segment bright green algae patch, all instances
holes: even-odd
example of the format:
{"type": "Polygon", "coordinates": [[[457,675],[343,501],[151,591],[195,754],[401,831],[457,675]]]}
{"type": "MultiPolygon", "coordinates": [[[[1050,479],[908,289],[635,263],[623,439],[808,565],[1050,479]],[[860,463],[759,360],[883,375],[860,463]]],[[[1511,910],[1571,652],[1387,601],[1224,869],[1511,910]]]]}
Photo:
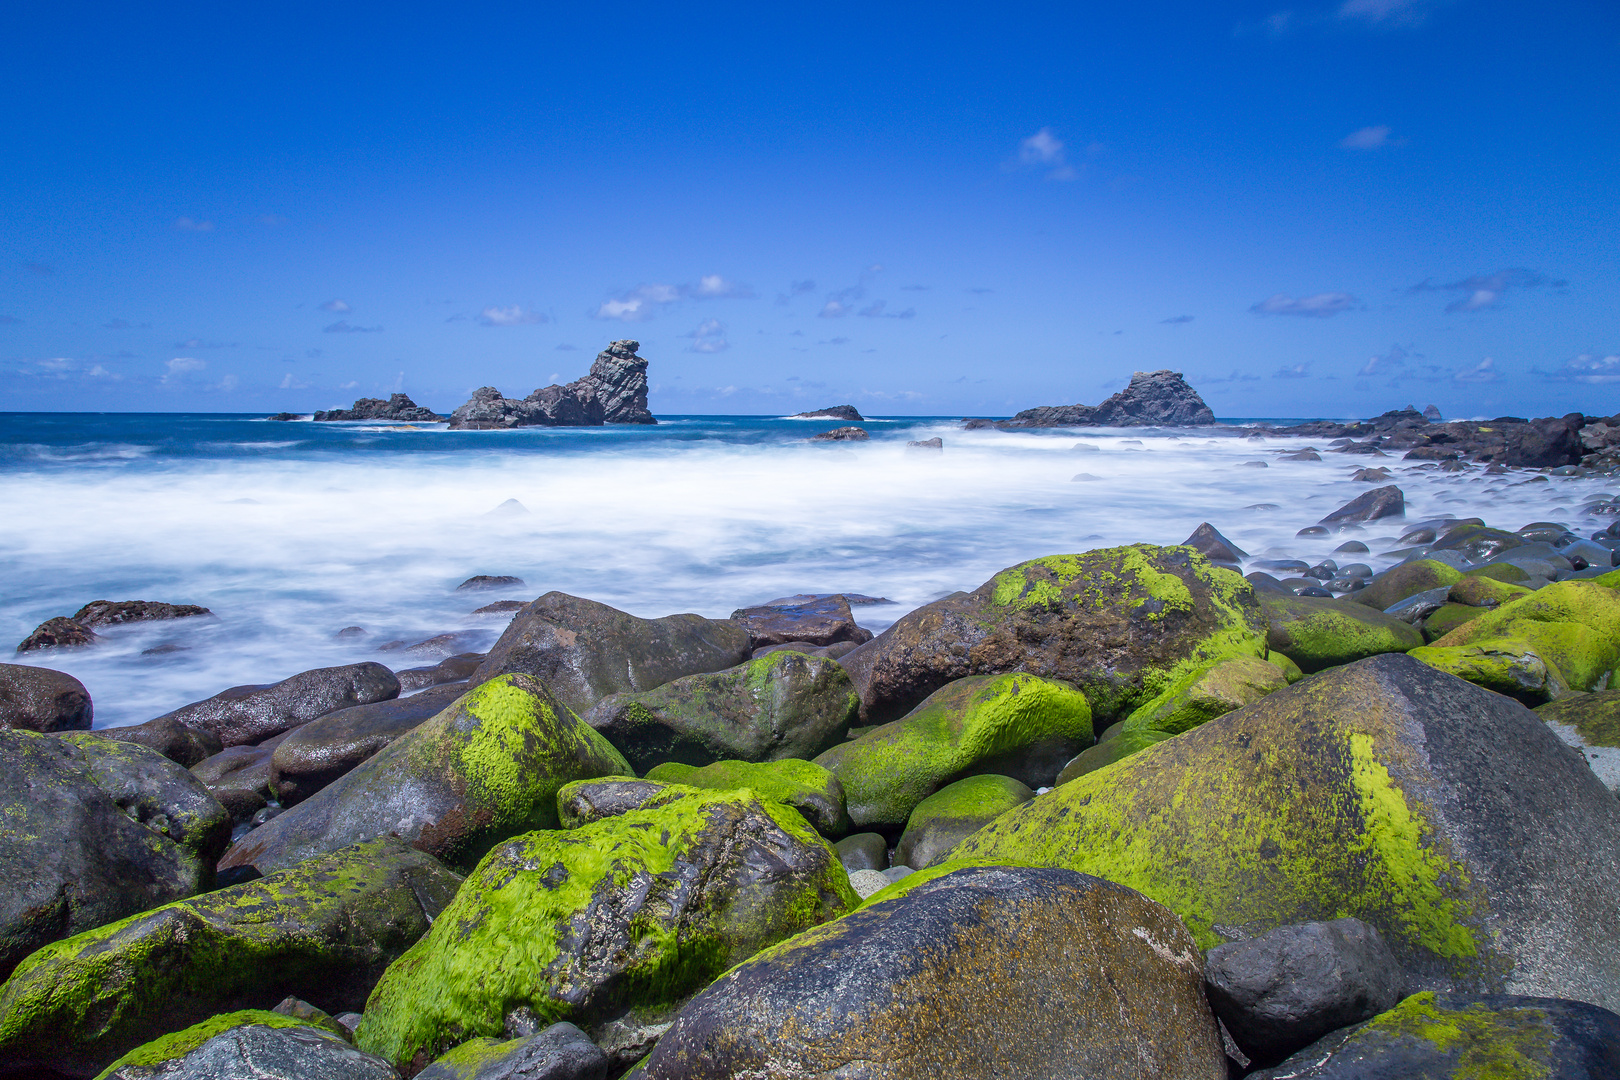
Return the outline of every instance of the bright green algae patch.
{"type": "Polygon", "coordinates": [[[525,1005],[542,1022],[590,1023],[627,1006],[655,1006],[677,1001],[763,947],[859,906],[837,855],[793,809],[749,792],[703,792],[672,785],[635,810],[570,830],[533,832],[499,845],[480,864],[425,938],[388,970],[368,1001],[357,1039],[361,1048],[403,1066],[425,1064],[447,1049],[475,1037],[501,1035],[507,1011],[525,1005]]]}
{"type": "Polygon", "coordinates": [[[1448,1080],[1540,1080],[1551,1077],[1551,1048],[1558,1035],[1544,1011],[1533,1007],[1493,1008],[1476,1002],[1463,1009],[1448,1009],[1439,1004],[1433,991],[1409,996],[1391,1010],[1377,1016],[1351,1037],[1357,1041],[1411,1040],[1431,1045],[1437,1052],[1451,1058],[1448,1080]]]}
{"type": "Polygon", "coordinates": [[[178,1032],[163,1036],[139,1047],[122,1056],[99,1075],[104,1078],[123,1066],[151,1067],[184,1057],[218,1035],[235,1028],[253,1024],[274,1028],[303,1028],[312,1026],[309,1022],[270,1011],[249,1009],[218,1015],[178,1032]]]}
{"type": "Polygon", "coordinates": [[[850,826],[842,785],[830,771],[812,762],[795,759],[783,759],[769,762],[723,761],[700,767],[671,762],[659,765],[646,773],[645,780],[666,783],[676,783],[699,789],[723,791],[749,789],[764,797],[793,807],[806,817],[824,837],[835,839],[849,832],[850,826]]]}
{"type": "Polygon", "coordinates": [[[1140,707],[1122,722],[1126,731],[1153,730],[1178,735],[1288,685],[1286,673],[1276,665],[1255,657],[1239,656],[1220,661],[1203,670],[1189,673],[1159,696],[1140,707]]]}
{"type": "Polygon", "coordinates": [[[1351,595],[1352,602],[1381,611],[1418,593],[1443,586],[1453,585],[1464,576],[1460,571],[1446,563],[1425,559],[1397,565],[1377,575],[1367,587],[1351,595]]]}
{"type": "Polygon", "coordinates": [[[1045,744],[1056,752],[1053,775],[1067,758],[1092,741],[1091,711],[1084,696],[1066,684],[1024,674],[967,677],[945,685],[908,714],[820,755],[815,763],[829,770],[842,784],[851,820],[858,826],[880,824],[901,827],[921,801],[950,782],[971,774],[1001,772],[1012,768],[1017,758],[1045,744]]]}
{"type": "Polygon", "coordinates": [[[1451,586],[1448,597],[1451,602],[1476,607],[1493,607],[1529,594],[1533,591],[1525,587],[1481,576],[1466,576],[1451,586]]]}
{"type": "Polygon", "coordinates": [[[1384,653],[1405,652],[1422,644],[1422,634],[1412,626],[1394,617],[1355,603],[1263,592],[1258,598],[1270,624],[1267,641],[1269,649],[1290,657],[1306,674],[1384,653]]]}

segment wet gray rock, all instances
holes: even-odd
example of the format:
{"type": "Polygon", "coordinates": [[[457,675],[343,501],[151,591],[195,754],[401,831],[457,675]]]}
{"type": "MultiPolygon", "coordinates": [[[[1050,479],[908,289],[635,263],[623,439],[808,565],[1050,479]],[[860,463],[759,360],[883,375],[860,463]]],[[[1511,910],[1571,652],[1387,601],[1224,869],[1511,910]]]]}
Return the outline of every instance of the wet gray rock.
{"type": "Polygon", "coordinates": [[[486,657],[485,653],[460,653],[443,658],[437,665],[397,670],[395,674],[399,681],[402,695],[409,694],[426,688],[454,682],[462,682],[469,679],[486,657]]]}
{"type": "Polygon", "coordinates": [[[1401,998],[1405,975],[1377,930],[1356,918],[1281,926],[1257,938],[1215,946],[1205,956],[1205,987],[1212,1008],[1245,1055],[1258,1066],[1270,1066],[1333,1031],[1366,1020],[1395,1006],[1401,998]]]}
{"type": "Polygon", "coordinates": [[[247,821],[266,806],[271,797],[270,776],[273,747],[242,745],[227,748],[191,767],[191,771],[227,809],[236,823],[247,821]]]}
{"type": "Polygon", "coordinates": [[[1211,425],[1215,423],[1214,413],[1179,373],[1167,370],[1135,372],[1127,388],[1094,407],[1082,405],[1038,407],[1020,412],[1010,421],[1000,422],[997,426],[1005,428],[1072,426],[1092,426],[1211,425]]]}
{"type": "Polygon", "coordinates": [[[812,436],[810,441],[826,442],[847,441],[864,441],[869,440],[870,434],[862,428],[853,426],[845,426],[812,436]]]}
{"type": "Polygon", "coordinates": [[[1377,520],[1389,517],[1404,517],[1405,512],[1404,495],[1399,486],[1389,485],[1362,494],[1320,520],[1322,525],[1377,520]]]}
{"type": "Polygon", "coordinates": [[[218,736],[206,730],[190,727],[170,717],[160,717],[138,725],[103,729],[96,734],[109,739],[134,743],[153,749],[167,758],[188,769],[199,762],[220,752],[224,747],[218,736]]]}
{"type": "Polygon", "coordinates": [[[610,1057],[576,1025],[564,1022],[552,1025],[534,1034],[504,1042],[491,1038],[477,1038],[461,1045],[417,1074],[417,1080],[604,1080],[610,1067],[610,1057]]]}
{"type": "Polygon", "coordinates": [[[50,648],[73,648],[93,645],[102,639],[90,629],[66,617],[54,617],[43,622],[17,646],[17,652],[21,653],[50,648]]]}
{"type": "Polygon", "coordinates": [[[374,398],[357,399],[352,408],[318,411],[313,414],[313,420],[318,422],[378,420],[433,423],[445,419],[428,409],[418,406],[404,393],[393,393],[387,401],[374,398]]]}
{"type": "Polygon", "coordinates": [[[907,441],[906,446],[908,451],[927,452],[942,452],[943,448],[942,438],[936,436],[925,440],[919,440],[907,441]]]}
{"type": "Polygon", "coordinates": [[[846,870],[851,873],[861,870],[880,872],[889,866],[888,844],[880,833],[864,832],[852,835],[838,841],[834,846],[846,870]]]}
{"type": "Polygon", "coordinates": [[[106,1074],[105,1080],[260,1080],[398,1080],[399,1074],[389,1063],[359,1050],[332,1032],[313,1026],[278,1026],[249,1022],[225,1030],[184,1054],[152,1065],[122,1065],[106,1074]]]}
{"type": "Polygon", "coordinates": [[[1199,525],[1183,544],[1195,548],[1212,561],[1225,564],[1237,564],[1248,557],[1247,553],[1223,535],[1207,522],[1199,525]]]}
{"type": "Polygon", "coordinates": [[[1564,417],[1538,419],[1522,425],[1516,425],[1505,434],[1505,460],[1507,464],[1539,468],[1578,465],[1585,450],[1580,435],[1584,420],[1583,414],[1573,413],[1564,417]]]}
{"type": "Polygon", "coordinates": [[[529,426],[598,426],[609,423],[656,424],[647,406],[647,361],[636,354],[640,343],[629,339],[615,341],[596,358],[588,375],[571,383],[540,388],[522,399],[506,399],[494,387],[482,387],[451,414],[449,426],[452,430],[502,429],[529,426]]]}
{"type": "Polygon", "coordinates": [[[605,777],[571,783],[558,792],[558,807],[560,823],[563,828],[573,829],[639,809],[655,796],[660,795],[668,785],[657,781],[624,777],[605,777]]]}
{"type": "Polygon", "coordinates": [[[340,709],[398,697],[400,682],[388,668],[374,662],[363,663],[305,671],[274,684],[236,686],[211,697],[170,712],[163,717],[214,733],[226,747],[257,743],[313,719],[340,709]]]}
{"type": "Polygon", "coordinates": [[[798,603],[777,603],[738,609],[729,617],[749,632],[751,649],[791,642],[806,642],[819,647],[847,641],[859,646],[872,639],[872,633],[856,624],[850,605],[845,597],[835,594],[817,597],[798,603]]]}
{"type": "Polygon", "coordinates": [[[195,605],[148,601],[127,601],[115,602],[98,600],[86,605],[71,617],[73,621],[90,628],[136,622],[169,620],[213,615],[209,608],[195,605]]]}
{"type": "Polygon", "coordinates": [[[42,732],[52,732],[91,729],[94,708],[89,693],[80,681],[68,674],[50,669],[23,665],[0,664],[0,730],[13,728],[42,732]]]}
{"type": "Polygon", "coordinates": [[[476,575],[465,580],[456,587],[456,591],[464,591],[519,587],[526,583],[521,578],[508,575],[476,575]]]}

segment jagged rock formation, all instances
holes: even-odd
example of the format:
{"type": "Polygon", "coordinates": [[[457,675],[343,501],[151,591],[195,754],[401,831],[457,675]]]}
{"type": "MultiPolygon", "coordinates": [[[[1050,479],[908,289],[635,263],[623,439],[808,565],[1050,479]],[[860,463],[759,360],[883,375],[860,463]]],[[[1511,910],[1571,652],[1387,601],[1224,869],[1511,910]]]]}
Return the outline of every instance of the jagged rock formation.
{"type": "Polygon", "coordinates": [[[620,339],[598,354],[588,375],[569,384],[546,386],[521,399],[507,399],[494,387],[482,387],[451,414],[449,429],[500,429],[529,426],[598,426],[608,423],[656,424],[647,406],[647,361],[636,354],[640,342],[620,339]]]}
{"type": "Polygon", "coordinates": [[[809,412],[794,414],[792,418],[799,419],[841,419],[857,423],[864,422],[864,418],[853,405],[838,405],[809,412]]]}
{"type": "Polygon", "coordinates": [[[1128,387],[1097,406],[1076,405],[1038,407],[1020,412],[1011,420],[996,425],[1005,428],[1080,426],[1211,425],[1215,423],[1214,414],[1197,392],[1188,385],[1181,374],[1167,370],[1134,373],[1128,387]]]}
{"type": "Polygon", "coordinates": [[[1534,419],[1506,416],[1484,421],[1433,422],[1410,406],[1364,421],[1347,424],[1323,419],[1279,430],[1275,433],[1322,439],[1347,440],[1334,448],[1345,453],[1386,453],[1405,449],[1407,459],[1441,461],[1464,458],[1474,461],[1539,468],[1583,465],[1598,468],[1612,467],[1620,447],[1610,443],[1610,433],[1620,426],[1620,416],[1607,418],[1571,413],[1564,416],[1534,419]]]}
{"type": "MultiPolygon", "coordinates": [[[[416,405],[409,396],[402,393],[395,393],[386,401],[373,398],[362,398],[357,400],[352,408],[347,410],[340,409],[314,412],[314,421],[342,421],[381,420],[419,422],[437,422],[444,418],[430,410],[416,405]]],[[[273,420],[289,414],[278,414],[273,420]]]]}

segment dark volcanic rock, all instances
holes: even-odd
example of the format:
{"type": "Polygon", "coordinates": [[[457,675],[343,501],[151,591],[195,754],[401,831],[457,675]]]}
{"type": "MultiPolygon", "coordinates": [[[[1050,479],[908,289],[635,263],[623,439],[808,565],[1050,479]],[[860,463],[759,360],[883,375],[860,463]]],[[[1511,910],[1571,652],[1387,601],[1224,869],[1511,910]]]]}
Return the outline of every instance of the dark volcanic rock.
{"type": "Polygon", "coordinates": [[[247,821],[266,806],[271,796],[270,783],[270,764],[273,747],[240,745],[228,748],[197,763],[189,770],[204,783],[211,794],[225,806],[236,823],[247,821]]]}
{"type": "Polygon", "coordinates": [[[357,664],[305,671],[274,684],[236,686],[202,701],[185,706],[163,716],[214,733],[226,747],[260,742],[312,719],[343,708],[398,697],[399,681],[388,668],[370,661],[357,664]]]}
{"type": "Polygon", "coordinates": [[[1240,548],[1205,521],[1199,525],[1183,544],[1194,548],[1214,562],[1235,564],[1248,557],[1247,552],[1240,548]]]}
{"type": "Polygon", "coordinates": [[[851,405],[839,405],[810,412],[794,414],[794,418],[801,419],[839,419],[858,423],[865,422],[865,418],[851,405]]]}
{"type": "Polygon", "coordinates": [[[24,665],[0,664],[0,729],[16,728],[40,732],[87,730],[92,727],[93,707],[89,693],[80,681],[64,672],[24,665]]]}
{"type": "Polygon", "coordinates": [[[996,425],[1005,428],[1027,427],[1090,426],[1214,425],[1214,413],[1178,372],[1162,370],[1152,372],[1135,372],[1127,388],[1094,407],[1082,405],[1038,407],[1020,412],[1013,419],[996,425]]]}
{"type": "Polygon", "coordinates": [[[575,1025],[564,1022],[552,1025],[534,1034],[502,1042],[492,1038],[476,1038],[456,1048],[417,1075],[417,1080],[605,1080],[611,1061],[600,1047],[575,1025]]]}
{"type": "Polygon", "coordinates": [[[432,666],[399,670],[395,672],[400,684],[402,695],[439,685],[468,680],[487,656],[483,653],[463,653],[446,657],[437,664],[432,666]]]}
{"type": "Polygon", "coordinates": [[[1388,517],[1405,517],[1404,494],[1398,486],[1391,485],[1368,491],[1321,519],[1321,525],[1376,520],[1388,517]]]}
{"type": "Polygon", "coordinates": [[[599,426],[606,423],[657,423],[647,407],[647,361],[635,354],[640,342],[619,339],[598,355],[588,376],[562,386],[554,385],[538,389],[523,399],[506,399],[493,386],[478,389],[469,401],[451,413],[450,429],[499,429],[530,426],[599,426]]]}
{"type": "MultiPolygon", "coordinates": [[[[0,872],[0,981],[27,955],[45,944],[194,893],[211,885],[214,865],[230,836],[230,822],[224,809],[187,770],[144,747],[106,740],[89,733],[48,735],[13,730],[0,732],[0,872]]],[[[0,1000],[0,1031],[5,1027],[5,1007],[0,1000]]]]}
{"type": "Polygon", "coordinates": [[[188,768],[221,751],[224,745],[217,735],[203,729],[190,727],[170,717],[162,717],[137,725],[104,729],[97,734],[109,739],[134,743],[150,748],[182,766],[188,768]]]}
{"type": "Polygon", "coordinates": [[[86,605],[72,616],[72,620],[83,626],[91,628],[132,622],[166,620],[211,615],[211,611],[204,606],[147,601],[129,601],[115,602],[98,600],[86,605]]]}
{"type": "Polygon", "coordinates": [[[1506,433],[1505,464],[1534,467],[1554,467],[1579,464],[1584,448],[1579,434],[1585,418],[1579,413],[1559,418],[1549,418],[1534,420],[1527,424],[1515,426],[1506,433]]]}
{"type": "Polygon", "coordinates": [[[819,646],[825,646],[844,641],[863,644],[874,636],[856,624],[848,600],[840,595],[830,595],[799,603],[763,605],[734,611],[730,618],[749,632],[752,649],[795,641],[807,642],[819,646]]]}
{"type": "Polygon", "coordinates": [[[357,399],[352,408],[347,410],[340,409],[314,412],[313,421],[360,421],[377,420],[419,422],[437,422],[445,418],[428,409],[418,406],[404,393],[395,393],[386,401],[370,398],[357,399]]]}
{"type": "Polygon", "coordinates": [[[179,1033],[163,1050],[145,1047],[132,1053],[140,1062],[124,1063],[104,1074],[103,1080],[277,1080],[398,1080],[399,1073],[383,1061],[357,1050],[343,1037],[322,1027],[283,1020],[274,1012],[243,1010],[218,1016],[179,1033]]]}
{"type": "Polygon", "coordinates": [[[1202,995],[1199,953],[1181,923],[1167,910],[1120,885],[1068,871],[1042,868],[972,867],[934,878],[802,935],[730,971],[685,1005],[644,1066],[645,1080],[718,1080],[737,1077],[882,1077],[886,1080],[1011,1077],[1051,1080],[1135,1080],[1148,1077],[1213,1079],[1225,1075],[1220,1038],[1202,995]]]}
{"type": "Polygon", "coordinates": [[[522,586],[526,583],[519,577],[507,575],[476,575],[464,581],[456,587],[456,591],[479,590],[522,586]]]}
{"type": "Polygon", "coordinates": [[[41,624],[16,647],[18,653],[48,648],[88,646],[99,641],[100,637],[87,627],[65,617],[54,617],[41,624]]]}
{"type": "Polygon", "coordinates": [[[812,436],[810,441],[865,441],[870,439],[869,433],[859,427],[847,426],[838,428],[812,436]]]}
{"type": "Polygon", "coordinates": [[[1205,986],[1212,1008],[1245,1055],[1260,1067],[1274,1064],[1331,1032],[1368,1019],[1395,1006],[1401,1000],[1404,977],[1397,962],[1377,930],[1356,918],[1282,926],[1260,937],[1216,946],[1205,957],[1205,986]]]}

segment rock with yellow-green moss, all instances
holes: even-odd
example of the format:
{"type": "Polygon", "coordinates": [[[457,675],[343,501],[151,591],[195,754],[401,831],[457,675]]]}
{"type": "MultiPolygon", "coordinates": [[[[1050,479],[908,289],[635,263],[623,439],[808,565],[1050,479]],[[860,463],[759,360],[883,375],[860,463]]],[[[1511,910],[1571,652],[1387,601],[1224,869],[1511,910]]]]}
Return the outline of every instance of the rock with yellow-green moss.
{"type": "Polygon", "coordinates": [[[619,749],[638,772],[667,760],[701,766],[720,760],[768,761],[786,758],[808,759],[842,740],[860,705],[848,675],[836,660],[782,650],[718,672],[689,675],[644,692],[615,694],[601,700],[584,717],[619,749]]]}
{"type": "Polygon", "coordinates": [[[574,1022],[592,1033],[630,1009],[647,1009],[676,1002],[764,947],[847,912],[860,903],[834,850],[793,809],[748,791],[704,792],[673,786],[635,810],[570,830],[533,832],[507,841],[490,852],[424,938],[389,969],[368,1001],[356,1038],[360,1047],[413,1072],[469,1038],[500,1036],[515,1013],[530,1023],[574,1022]]]}
{"type": "Polygon", "coordinates": [[[727,791],[748,788],[767,798],[781,802],[799,811],[822,836],[834,841],[851,831],[851,823],[846,808],[844,791],[836,776],[821,766],[805,760],[786,759],[760,763],[741,761],[720,761],[700,768],[672,762],[658,766],[646,774],[646,780],[667,783],[676,783],[697,789],[727,791]]]}
{"type": "Polygon", "coordinates": [[[1620,1015],[1584,1001],[1529,996],[1444,994],[1417,993],[1364,1024],[1342,1029],[1317,1041],[1273,1068],[1250,1074],[1250,1080],[1608,1080],[1620,1074],[1620,1015]]]}
{"type": "Polygon", "coordinates": [[[394,834],[458,867],[470,867],[497,842],[530,829],[558,827],[556,795],[571,780],[632,773],[615,748],[552,695],[545,685],[524,675],[504,675],[483,683],[314,795],[244,836],[226,854],[219,869],[251,866],[264,874],[358,841],[394,834]]]}
{"type": "Polygon", "coordinates": [[[1576,749],[1603,783],[1612,791],[1620,796],[1620,689],[1588,694],[1572,694],[1535,708],[1535,712],[1562,740],[1576,749]]]}
{"type": "Polygon", "coordinates": [[[417,1074],[417,1080],[604,1080],[610,1066],[609,1056],[579,1028],[567,1022],[559,1022],[533,1034],[513,1039],[477,1038],[461,1044],[417,1074]]]}
{"type": "Polygon", "coordinates": [[[0,1061],[26,1063],[75,1075],[91,1076],[134,1047],[227,1010],[248,1007],[269,1008],[293,994],[332,1014],[359,1008],[386,967],[414,944],[455,894],[461,879],[432,857],[389,839],[355,846],[260,879],[184,900],[52,944],[27,957],[0,991],[0,1061]]]}
{"type": "Polygon", "coordinates": [[[1351,594],[1350,601],[1382,611],[1416,594],[1440,587],[1452,585],[1464,575],[1452,565],[1435,560],[1418,560],[1397,565],[1375,576],[1366,588],[1351,594]]]}
{"type": "Polygon", "coordinates": [[[1132,887],[1176,911],[1205,948],[1288,924],[1353,916],[1378,928],[1416,988],[1543,993],[1620,1004],[1620,805],[1581,761],[1526,708],[1397,653],[1331,669],[1102,770],[1080,777],[1003,816],[960,844],[952,856],[1069,867],[1132,887]]]}
{"type": "Polygon", "coordinates": [[[1432,643],[1458,627],[1478,617],[1486,609],[1458,603],[1446,603],[1423,619],[1420,625],[1420,629],[1426,642],[1432,643]]]}
{"type": "Polygon", "coordinates": [[[850,817],[855,826],[902,827],[918,804],[945,785],[972,774],[1008,775],[1031,787],[1050,785],[1067,760],[1092,741],[1091,712],[1085,697],[1067,684],[1024,673],[962,678],[934,692],[906,716],[876,728],[819,756],[815,762],[831,771],[842,784],[850,817]]]}
{"type": "Polygon", "coordinates": [[[1013,867],[952,867],[952,872],[879,893],[857,912],[801,934],[729,971],[685,1006],[643,1065],[637,1080],[734,1080],[738,1078],[882,1077],[886,1080],[1007,1077],[1047,1080],[1225,1080],[1226,1069],[1217,1028],[1203,995],[1201,955],[1175,914],[1124,887],[1063,869],[1013,867]]]}
{"type": "Polygon", "coordinates": [[[1082,691],[1101,722],[1121,718],[1190,671],[1230,655],[1264,656],[1266,626],[1251,586],[1232,570],[1218,568],[1194,548],[1136,545],[1039,558],[1001,571],[973,592],[954,594],[910,612],[877,638],[840,659],[860,694],[863,722],[877,723],[901,716],[946,683],[962,677],[1018,671],[1067,682],[1082,691]]]}
{"type": "Polygon", "coordinates": [[[1482,576],[1465,576],[1450,587],[1447,600],[1452,603],[1477,607],[1494,607],[1533,592],[1526,587],[1482,576]]]}
{"type": "Polygon", "coordinates": [[[894,864],[922,869],[943,861],[955,845],[1000,815],[1029,801],[1035,795],[1032,789],[1012,778],[998,775],[982,775],[963,779],[946,786],[921,802],[913,811],[895,850],[894,864]]]}
{"type": "Polygon", "coordinates": [[[1424,643],[1421,632],[1401,619],[1353,602],[1273,593],[1262,594],[1259,600],[1269,620],[1268,647],[1293,659],[1304,672],[1311,673],[1383,653],[1405,652],[1424,643]]]}
{"type": "Polygon", "coordinates": [[[101,1074],[98,1080],[285,1080],[398,1080],[399,1074],[390,1065],[353,1047],[348,1041],[328,1031],[273,1012],[246,1010],[220,1015],[131,1051],[101,1074]]]}
{"type": "Polygon", "coordinates": [[[1284,654],[1268,650],[1265,657],[1268,662],[1283,670],[1287,684],[1291,685],[1304,677],[1304,673],[1298,664],[1284,654]]]}
{"type": "Polygon", "coordinates": [[[1067,763],[1054,780],[1053,786],[1059,786],[1086,774],[1106,767],[1152,745],[1175,737],[1172,733],[1160,730],[1140,728],[1128,730],[1121,722],[1109,728],[1095,745],[1083,751],[1067,763]]]}
{"type": "Polygon", "coordinates": [[[1574,691],[1603,689],[1620,658],[1620,593],[1594,580],[1569,580],[1551,584],[1485,612],[1430,644],[1411,651],[1411,655],[1434,667],[1533,705],[1552,700],[1574,691]]]}

